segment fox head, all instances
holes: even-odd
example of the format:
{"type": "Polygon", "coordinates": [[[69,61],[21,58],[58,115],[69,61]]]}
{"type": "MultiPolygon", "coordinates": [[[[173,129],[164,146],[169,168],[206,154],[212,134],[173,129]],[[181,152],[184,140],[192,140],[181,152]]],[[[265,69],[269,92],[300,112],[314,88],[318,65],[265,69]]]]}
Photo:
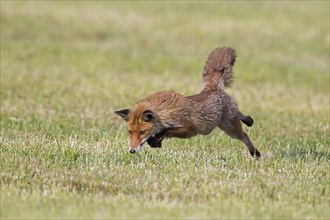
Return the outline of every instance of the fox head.
{"type": "Polygon", "coordinates": [[[114,112],[123,118],[126,122],[126,127],[129,134],[130,142],[130,148],[129,153],[135,153],[141,150],[144,143],[152,136],[157,134],[163,130],[163,127],[158,116],[151,110],[147,109],[141,109],[135,108],[131,110],[129,109],[124,109],[114,112]]]}

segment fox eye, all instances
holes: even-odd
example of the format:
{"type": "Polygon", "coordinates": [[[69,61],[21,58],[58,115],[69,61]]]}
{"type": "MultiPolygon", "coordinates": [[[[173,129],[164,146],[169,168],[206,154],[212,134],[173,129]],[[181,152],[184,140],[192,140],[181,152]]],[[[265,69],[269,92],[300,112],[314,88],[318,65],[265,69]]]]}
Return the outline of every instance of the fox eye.
{"type": "Polygon", "coordinates": [[[145,134],[146,130],[142,130],[144,131],[139,131],[139,135],[141,135],[145,134]]]}
{"type": "Polygon", "coordinates": [[[128,131],[128,132],[131,136],[132,132],[129,130],[128,131]]]}

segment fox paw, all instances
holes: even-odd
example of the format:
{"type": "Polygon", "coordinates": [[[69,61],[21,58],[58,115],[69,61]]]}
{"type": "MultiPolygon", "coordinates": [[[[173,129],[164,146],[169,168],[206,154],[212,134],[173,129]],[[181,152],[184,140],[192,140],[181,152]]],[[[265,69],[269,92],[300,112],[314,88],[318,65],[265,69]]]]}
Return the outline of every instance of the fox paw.
{"type": "Polygon", "coordinates": [[[150,146],[150,147],[154,148],[158,148],[162,147],[162,145],[161,141],[159,141],[155,138],[152,137],[148,139],[147,142],[150,146]]]}

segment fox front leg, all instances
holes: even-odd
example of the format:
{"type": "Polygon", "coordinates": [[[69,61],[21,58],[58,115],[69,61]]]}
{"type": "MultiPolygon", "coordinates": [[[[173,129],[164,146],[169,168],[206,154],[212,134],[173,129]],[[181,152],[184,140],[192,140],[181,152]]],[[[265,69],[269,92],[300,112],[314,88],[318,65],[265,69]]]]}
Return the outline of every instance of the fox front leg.
{"type": "Polygon", "coordinates": [[[158,148],[162,147],[162,140],[160,140],[154,137],[150,137],[147,141],[147,142],[150,146],[150,147],[154,148],[158,148]]]}

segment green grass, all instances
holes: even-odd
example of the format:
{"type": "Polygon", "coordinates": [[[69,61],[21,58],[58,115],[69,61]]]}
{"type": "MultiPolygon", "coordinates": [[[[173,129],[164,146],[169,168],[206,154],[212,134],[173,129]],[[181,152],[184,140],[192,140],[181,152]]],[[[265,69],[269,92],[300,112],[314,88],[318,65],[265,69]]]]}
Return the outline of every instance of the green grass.
{"type": "Polygon", "coordinates": [[[165,219],[174,218],[197,219],[242,218],[277,219],[281,218],[306,219],[328,219],[330,207],[329,74],[329,1],[256,2],[79,2],[1,1],[1,176],[1,218],[43,219],[48,218],[82,218],[165,219]],[[113,111],[130,106],[147,95],[164,90],[173,90],[188,95],[198,92],[202,87],[201,72],[208,54],[213,48],[224,45],[236,48],[238,56],[234,69],[235,82],[228,92],[235,97],[242,111],[256,119],[253,128],[245,128],[263,156],[260,160],[252,159],[243,144],[226,136],[219,129],[206,136],[199,136],[185,140],[175,139],[165,140],[161,149],[146,148],[137,155],[128,154],[128,138],[124,123],[113,111]]]}

